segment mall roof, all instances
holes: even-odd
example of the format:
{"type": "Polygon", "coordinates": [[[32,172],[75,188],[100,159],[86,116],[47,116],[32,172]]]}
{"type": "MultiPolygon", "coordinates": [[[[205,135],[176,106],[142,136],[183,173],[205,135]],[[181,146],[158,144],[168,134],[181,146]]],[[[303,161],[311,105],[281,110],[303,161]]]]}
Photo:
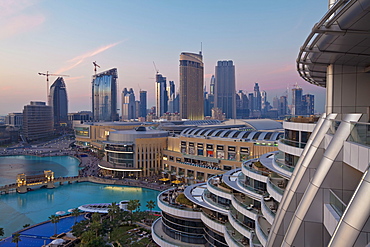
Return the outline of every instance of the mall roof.
{"type": "Polygon", "coordinates": [[[297,60],[297,69],[301,77],[310,83],[325,87],[326,85],[326,76],[327,66],[331,64],[340,65],[357,66],[355,67],[363,68],[364,72],[370,72],[370,1],[354,0],[345,1],[343,0],[338,0],[328,11],[320,21],[316,23],[307,39],[301,48],[297,60]]]}

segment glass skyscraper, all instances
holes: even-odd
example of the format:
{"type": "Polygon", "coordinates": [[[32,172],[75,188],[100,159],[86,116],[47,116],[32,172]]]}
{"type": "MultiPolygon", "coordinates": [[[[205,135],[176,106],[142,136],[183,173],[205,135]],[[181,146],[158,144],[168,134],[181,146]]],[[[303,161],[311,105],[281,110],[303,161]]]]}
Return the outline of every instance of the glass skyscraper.
{"type": "Polygon", "coordinates": [[[68,121],[68,101],[65,82],[64,81],[62,77],[58,77],[52,85],[51,84],[50,91],[50,95],[49,100],[50,98],[49,106],[51,106],[53,111],[54,122],[54,126],[57,126],[66,125],[68,121]]]}
{"type": "Polygon", "coordinates": [[[117,106],[117,80],[118,76],[116,67],[112,69],[108,70],[93,76],[92,87],[92,99],[93,121],[118,121],[117,106]]]}
{"type": "Polygon", "coordinates": [[[215,76],[216,80],[215,85],[215,99],[214,97],[215,106],[221,109],[224,114],[225,112],[225,117],[230,119],[231,118],[236,119],[236,109],[235,86],[235,66],[233,65],[233,61],[229,60],[230,61],[218,61],[215,70],[215,76]]]}

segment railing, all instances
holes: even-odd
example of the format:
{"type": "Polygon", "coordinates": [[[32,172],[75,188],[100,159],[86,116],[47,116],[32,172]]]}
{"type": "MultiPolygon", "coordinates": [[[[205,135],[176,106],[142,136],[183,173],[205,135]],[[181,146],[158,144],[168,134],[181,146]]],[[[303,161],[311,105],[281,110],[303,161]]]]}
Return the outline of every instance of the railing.
{"type": "Polygon", "coordinates": [[[320,117],[319,115],[290,115],[285,117],[284,121],[288,122],[305,123],[317,123],[317,122],[320,117]]]}
{"type": "Polygon", "coordinates": [[[177,163],[193,166],[203,168],[215,170],[223,170],[217,167],[210,166],[198,164],[188,162],[176,161],[176,163],[177,163]]]}
{"type": "MultiPolygon", "coordinates": [[[[185,205],[176,203],[171,203],[170,200],[172,200],[168,197],[173,196],[169,194],[170,190],[166,191],[168,192],[161,193],[158,197],[159,200],[164,204],[170,207],[175,208],[180,210],[191,211],[200,211],[200,209],[198,208],[190,208],[185,205]],[[167,193],[167,197],[168,199],[166,201],[166,194],[164,193],[167,193]]],[[[173,200],[174,202],[176,198],[174,198],[173,200]]]]}
{"type": "Polygon", "coordinates": [[[242,201],[242,200],[243,199],[238,197],[242,195],[242,193],[238,194],[235,193],[234,196],[233,196],[238,205],[246,209],[246,210],[254,212],[255,214],[259,214],[260,212],[259,210],[252,207],[250,206],[253,204],[253,200],[251,199],[247,199],[250,197],[246,196],[246,201],[242,201]]]}
{"type": "Polygon", "coordinates": [[[352,122],[351,125],[352,129],[349,137],[348,140],[349,141],[357,143],[368,146],[370,146],[370,123],[366,123],[352,122]]]}
{"type": "Polygon", "coordinates": [[[238,181],[239,185],[240,185],[248,190],[252,191],[252,192],[262,195],[266,194],[266,191],[263,191],[255,188],[249,185],[245,184],[246,179],[244,174],[242,173],[241,172],[238,176],[238,181]]]}
{"type": "Polygon", "coordinates": [[[334,135],[336,132],[341,122],[340,120],[331,120],[331,126],[329,128],[327,133],[330,134],[334,135]]]}
{"type": "Polygon", "coordinates": [[[242,227],[246,229],[250,232],[254,231],[254,228],[251,227],[247,225],[242,221],[239,219],[243,219],[245,216],[239,212],[233,207],[232,208],[230,211],[230,214],[237,223],[242,227]]]}
{"type": "Polygon", "coordinates": [[[220,224],[225,224],[226,222],[226,220],[219,219],[215,216],[213,216],[210,212],[210,210],[203,208],[201,210],[203,214],[204,215],[211,220],[216,222],[220,224]]]}
{"type": "Polygon", "coordinates": [[[253,167],[253,163],[255,162],[249,161],[244,163],[243,164],[245,169],[246,169],[251,172],[264,176],[268,176],[269,174],[269,172],[265,171],[261,171],[254,168],[253,167]]]}
{"type": "Polygon", "coordinates": [[[301,149],[305,148],[306,144],[306,143],[299,142],[286,139],[279,139],[280,142],[287,145],[299,148],[303,148],[301,149]]]}
{"type": "Polygon", "coordinates": [[[294,171],[295,167],[292,167],[285,164],[285,161],[281,154],[275,154],[274,157],[274,162],[280,167],[287,171],[292,172],[294,171]]]}
{"type": "Polygon", "coordinates": [[[275,191],[276,191],[281,195],[283,195],[285,190],[285,188],[280,188],[279,186],[272,182],[271,177],[268,181],[268,183],[272,186],[275,191]]]}
{"type": "MultiPolygon", "coordinates": [[[[211,196],[211,192],[210,192],[207,190],[205,190],[204,193],[205,198],[204,196],[205,201],[217,207],[228,210],[229,208],[229,206],[221,204],[212,200],[211,196]]],[[[220,197],[216,195],[215,195],[213,196],[220,197]]]]}
{"type": "Polygon", "coordinates": [[[214,179],[211,179],[208,184],[213,188],[221,192],[227,193],[231,193],[232,191],[231,187],[230,189],[229,189],[222,186],[218,183],[215,184],[213,180],[214,179]]]}
{"type": "Polygon", "coordinates": [[[347,206],[333,191],[329,189],[330,195],[330,204],[333,208],[338,214],[340,216],[342,216],[347,206]]]}
{"type": "Polygon", "coordinates": [[[261,205],[262,203],[262,207],[266,209],[264,210],[267,211],[271,217],[272,216],[274,219],[276,215],[276,210],[275,208],[275,212],[271,209],[269,205],[268,206],[265,200],[266,199],[263,199],[261,205]]]}
{"type": "Polygon", "coordinates": [[[227,232],[230,237],[237,246],[242,247],[249,246],[249,241],[247,242],[243,241],[245,240],[245,237],[232,227],[230,223],[226,223],[225,226],[227,232]],[[243,244],[244,243],[246,244],[243,244]]]}

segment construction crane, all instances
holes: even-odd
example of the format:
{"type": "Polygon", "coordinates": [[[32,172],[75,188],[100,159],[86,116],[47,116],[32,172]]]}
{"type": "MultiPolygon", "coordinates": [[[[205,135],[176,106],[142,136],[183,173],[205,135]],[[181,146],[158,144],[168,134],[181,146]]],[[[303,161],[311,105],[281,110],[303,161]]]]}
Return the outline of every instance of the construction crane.
{"type": "Polygon", "coordinates": [[[159,71],[156,66],[154,61],[153,60],[153,64],[156,71],[156,74],[159,74],[159,71]]]}
{"type": "Polygon", "coordinates": [[[47,104],[49,104],[49,99],[50,95],[49,88],[49,76],[67,77],[69,77],[69,75],[52,74],[51,74],[47,71],[46,73],[40,73],[39,71],[38,75],[45,76],[46,76],[47,88],[47,104]]]}
{"type": "Polygon", "coordinates": [[[100,67],[96,62],[95,60],[94,63],[93,61],[95,76],[97,72],[97,67],[100,68],[100,67]]]}

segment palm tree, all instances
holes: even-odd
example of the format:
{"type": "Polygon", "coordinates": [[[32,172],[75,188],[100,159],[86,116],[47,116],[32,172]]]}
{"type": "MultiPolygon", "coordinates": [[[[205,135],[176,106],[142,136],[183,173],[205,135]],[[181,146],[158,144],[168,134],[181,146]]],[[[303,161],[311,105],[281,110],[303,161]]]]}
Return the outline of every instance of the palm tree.
{"type": "Polygon", "coordinates": [[[112,204],[108,206],[109,210],[108,208],[108,214],[110,217],[110,221],[112,221],[115,217],[116,216],[117,216],[120,211],[120,209],[118,205],[116,204],[118,203],[112,202],[112,204]]]}
{"type": "Polygon", "coordinates": [[[4,236],[4,228],[0,228],[0,237],[4,236]]]}
{"type": "Polygon", "coordinates": [[[96,237],[100,236],[98,234],[100,230],[101,232],[102,227],[101,223],[98,221],[92,221],[94,222],[90,223],[90,227],[88,228],[92,229],[90,230],[94,232],[96,237]]]}
{"type": "Polygon", "coordinates": [[[130,225],[133,217],[133,213],[132,212],[140,207],[141,205],[139,200],[129,200],[128,205],[127,203],[127,208],[130,212],[130,218],[131,216],[130,225]]]}
{"type": "Polygon", "coordinates": [[[77,218],[80,214],[81,212],[78,208],[74,208],[71,212],[71,215],[74,216],[75,216],[74,224],[76,224],[77,218]]]}
{"type": "Polygon", "coordinates": [[[12,243],[16,243],[16,247],[18,247],[18,243],[21,241],[20,234],[19,233],[15,233],[12,238],[12,243]]]}
{"type": "Polygon", "coordinates": [[[148,201],[147,200],[147,205],[146,206],[150,211],[151,214],[152,210],[155,206],[155,202],[152,200],[148,201]]]}
{"type": "Polygon", "coordinates": [[[54,225],[54,235],[58,234],[57,233],[57,224],[60,220],[60,217],[56,215],[51,215],[49,218],[51,223],[55,224],[54,225]]]}
{"type": "Polygon", "coordinates": [[[91,219],[92,222],[99,222],[101,219],[101,215],[98,213],[96,212],[92,214],[91,219]]]}

